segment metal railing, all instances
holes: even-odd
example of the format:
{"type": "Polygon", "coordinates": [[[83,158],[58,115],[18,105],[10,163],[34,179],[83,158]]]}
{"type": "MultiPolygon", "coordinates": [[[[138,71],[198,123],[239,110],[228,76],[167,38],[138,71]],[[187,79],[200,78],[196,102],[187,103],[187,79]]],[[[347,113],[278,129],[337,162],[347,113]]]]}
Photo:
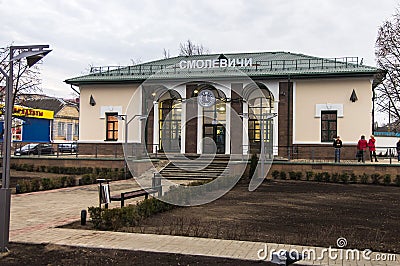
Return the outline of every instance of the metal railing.
{"type": "MultiPolygon", "coordinates": [[[[332,69],[349,68],[358,68],[362,66],[358,57],[339,57],[335,58],[309,58],[295,59],[273,60],[258,60],[247,66],[237,65],[235,66],[246,72],[255,71],[290,71],[323,69],[334,68],[332,69]]],[[[143,64],[131,66],[107,66],[91,67],[89,75],[90,74],[97,76],[140,76],[153,75],[160,72],[167,75],[172,74],[191,72],[195,72],[197,68],[189,68],[181,69],[178,64],[153,64],[149,63],[147,64],[143,64]]],[[[219,69],[224,72],[228,66],[226,67],[211,68],[215,71],[219,69]]],[[[204,67],[198,70],[204,71],[204,67]]]]}
{"type": "MultiPolygon", "coordinates": [[[[123,143],[105,144],[98,143],[88,144],[84,144],[84,147],[78,143],[70,143],[72,149],[66,149],[58,144],[54,143],[45,143],[52,145],[54,151],[50,152],[39,149],[28,150],[22,154],[16,152],[24,146],[20,143],[14,144],[12,153],[14,157],[41,157],[64,158],[111,158],[124,159],[123,143]]],[[[280,146],[266,146],[265,153],[266,158],[291,162],[334,162],[334,147],[328,144],[326,145],[302,145],[280,146]]],[[[142,145],[137,146],[129,144],[127,152],[133,158],[144,158],[148,155],[152,158],[163,158],[163,151],[159,151],[159,144],[147,144],[147,155],[142,145]]],[[[385,163],[390,164],[397,163],[398,159],[398,154],[395,146],[376,146],[376,153],[380,163],[385,163]]],[[[341,150],[341,163],[352,163],[357,162],[356,154],[357,150],[355,146],[344,146],[341,150]]],[[[247,150],[247,154],[251,155],[252,153],[260,154],[260,147],[248,145],[242,145],[246,147],[242,150],[247,150]]],[[[369,150],[367,149],[365,153],[365,160],[370,160],[369,150]]],[[[2,149],[0,149],[0,155],[2,156],[2,149]]]]}

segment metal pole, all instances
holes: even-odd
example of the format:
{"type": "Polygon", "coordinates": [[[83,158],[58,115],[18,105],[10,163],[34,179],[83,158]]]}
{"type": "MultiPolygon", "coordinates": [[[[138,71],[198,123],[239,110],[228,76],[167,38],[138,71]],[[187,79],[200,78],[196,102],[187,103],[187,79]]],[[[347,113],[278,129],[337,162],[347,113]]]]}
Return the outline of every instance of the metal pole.
{"type": "MultiPolygon", "coordinates": [[[[18,60],[23,58],[32,59],[27,61],[29,68],[52,50],[43,50],[44,48],[48,48],[48,45],[34,45],[32,46],[10,46],[9,67],[9,74],[7,78],[7,87],[5,95],[4,127],[3,142],[3,154],[2,177],[2,187],[0,191],[0,251],[5,252],[9,243],[10,208],[11,198],[11,191],[9,187],[10,183],[10,172],[11,150],[11,144],[12,136],[11,132],[12,126],[13,98],[13,60],[18,60]],[[21,52],[14,58],[14,50],[21,49],[26,50],[21,52]],[[32,51],[32,49],[39,49],[39,51],[32,51]]],[[[0,71],[4,74],[4,71],[0,71]]]]}
{"type": "Polygon", "coordinates": [[[260,128],[261,132],[261,151],[260,155],[261,163],[261,178],[264,178],[265,174],[264,163],[264,154],[265,150],[264,135],[264,114],[261,114],[260,128]]]}
{"type": "Polygon", "coordinates": [[[12,102],[13,98],[13,58],[14,50],[11,45],[10,52],[9,73],[5,98],[4,126],[3,149],[2,181],[2,187],[0,191],[0,207],[1,211],[0,226],[0,246],[1,252],[7,251],[7,247],[9,243],[9,236],[10,214],[11,191],[9,187],[10,177],[11,144],[12,112],[13,106],[12,102]]]}
{"type": "Polygon", "coordinates": [[[125,116],[125,141],[124,141],[126,153],[128,152],[128,145],[127,147],[128,143],[128,123],[127,118],[128,118],[126,114],[125,116]]]}
{"type": "MultiPolygon", "coordinates": [[[[127,159],[128,155],[128,130],[127,115],[125,115],[125,133],[124,131],[125,137],[125,143],[124,141],[125,148],[124,146],[126,156],[125,156],[127,159]]],[[[127,179],[128,173],[127,175],[128,171],[128,163],[126,159],[125,161],[124,167],[125,175],[125,179],[127,179]]]]}

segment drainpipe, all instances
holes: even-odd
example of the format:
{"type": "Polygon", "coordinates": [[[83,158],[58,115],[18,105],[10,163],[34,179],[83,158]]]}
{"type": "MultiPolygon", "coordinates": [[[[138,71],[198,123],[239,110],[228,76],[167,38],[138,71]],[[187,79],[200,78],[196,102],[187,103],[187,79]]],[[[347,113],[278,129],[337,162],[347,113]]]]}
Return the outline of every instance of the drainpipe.
{"type": "Polygon", "coordinates": [[[375,94],[375,90],[376,89],[372,88],[373,93],[372,102],[373,100],[372,113],[372,134],[374,134],[375,126],[375,96],[376,98],[375,94]]]}
{"type": "Polygon", "coordinates": [[[79,95],[80,95],[80,92],[74,88],[73,87],[72,83],[70,86],[73,91],[79,95]]]}

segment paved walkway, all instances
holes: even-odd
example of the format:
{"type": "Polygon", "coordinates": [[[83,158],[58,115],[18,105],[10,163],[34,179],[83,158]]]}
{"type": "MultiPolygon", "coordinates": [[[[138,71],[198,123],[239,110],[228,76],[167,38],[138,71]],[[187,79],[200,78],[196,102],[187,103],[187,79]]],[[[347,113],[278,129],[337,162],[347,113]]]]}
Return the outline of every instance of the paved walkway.
{"type": "MultiPolygon", "coordinates": [[[[258,255],[265,256],[265,251],[284,249],[294,249],[300,252],[306,249],[312,252],[308,259],[302,261],[301,264],[312,265],[399,265],[400,255],[397,255],[397,261],[377,261],[378,256],[387,258],[390,254],[380,254],[374,253],[370,255],[371,261],[365,260],[360,253],[360,260],[352,259],[348,260],[340,259],[340,251],[331,251],[331,258],[337,257],[337,259],[329,259],[329,251],[322,248],[317,248],[256,242],[199,238],[163,235],[141,234],[65,229],[56,227],[63,224],[80,219],[80,211],[90,206],[98,206],[98,196],[97,185],[90,185],[81,187],[68,188],[56,190],[17,195],[12,195],[10,241],[25,243],[46,243],[75,246],[132,250],[188,254],[232,258],[246,260],[259,260],[258,255]],[[315,253],[316,260],[312,258],[315,253]]],[[[111,190],[113,194],[135,188],[137,184],[132,180],[116,181],[111,184],[111,190]]],[[[119,202],[113,202],[110,207],[119,206],[119,202]]],[[[344,251],[342,258],[347,258],[344,251]]]]}

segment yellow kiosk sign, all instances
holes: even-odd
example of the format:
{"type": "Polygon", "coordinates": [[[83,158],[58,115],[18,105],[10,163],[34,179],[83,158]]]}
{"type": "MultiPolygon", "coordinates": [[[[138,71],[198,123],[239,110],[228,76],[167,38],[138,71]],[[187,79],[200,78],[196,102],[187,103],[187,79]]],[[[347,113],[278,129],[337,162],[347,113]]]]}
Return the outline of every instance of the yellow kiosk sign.
{"type": "MultiPolygon", "coordinates": [[[[26,117],[34,118],[47,119],[53,119],[54,117],[54,111],[41,109],[37,109],[19,106],[14,106],[13,111],[13,116],[26,117]]],[[[1,108],[5,106],[4,105],[0,105],[1,108]]]]}

